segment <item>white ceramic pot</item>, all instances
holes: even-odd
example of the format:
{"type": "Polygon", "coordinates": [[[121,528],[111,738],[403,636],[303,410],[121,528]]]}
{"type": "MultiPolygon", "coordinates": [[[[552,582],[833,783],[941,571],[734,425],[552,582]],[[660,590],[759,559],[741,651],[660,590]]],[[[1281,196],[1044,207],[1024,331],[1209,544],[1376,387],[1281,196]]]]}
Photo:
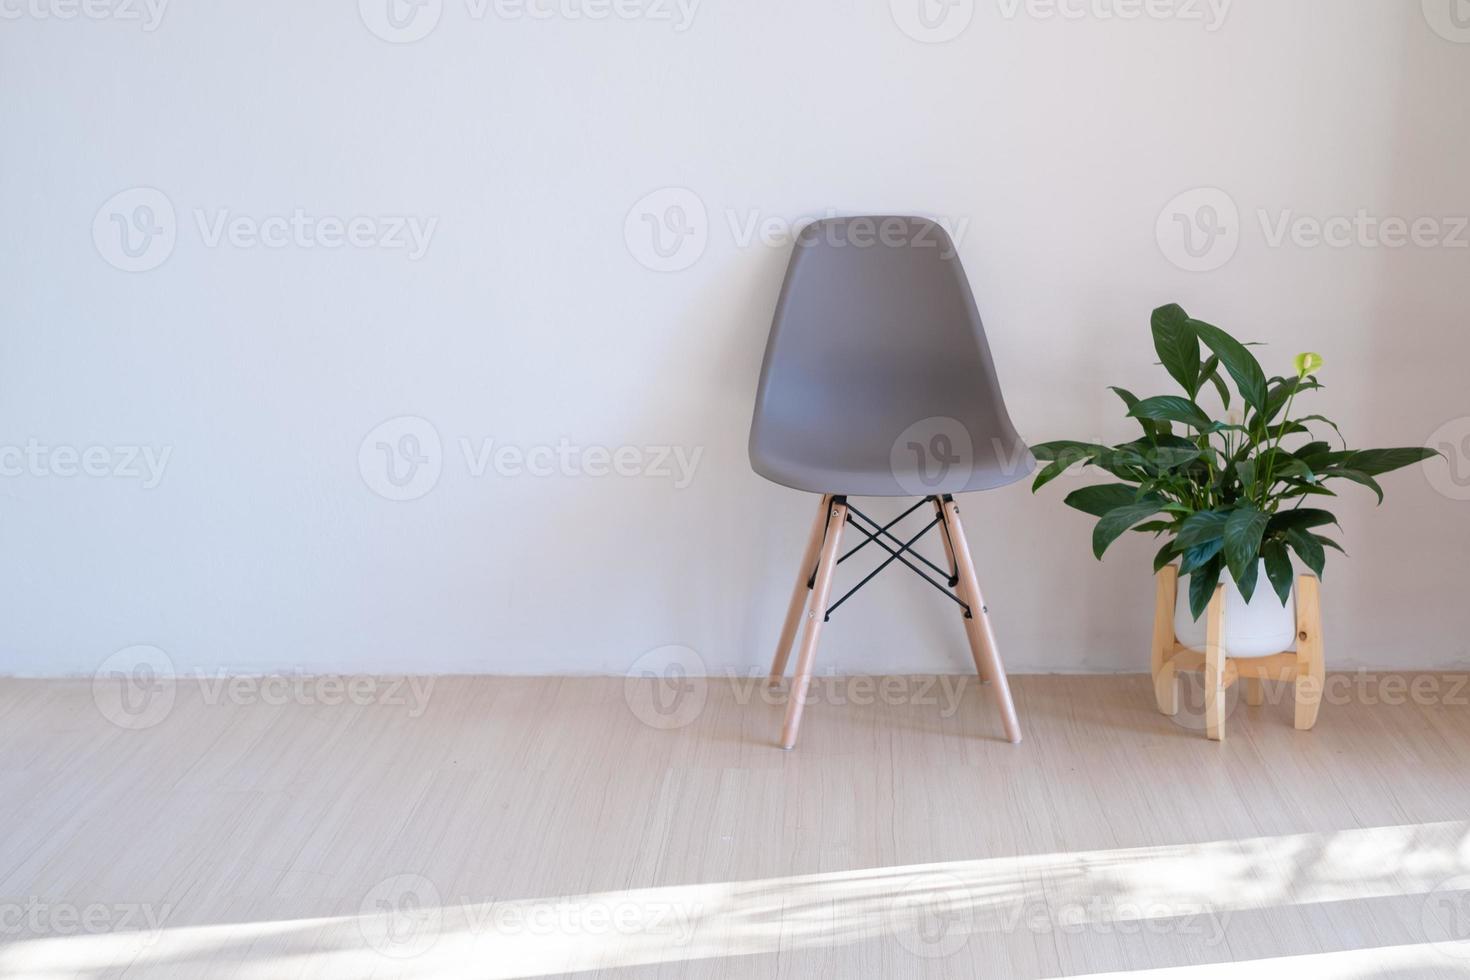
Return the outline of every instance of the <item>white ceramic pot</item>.
{"type": "MultiPolygon", "coordinates": [[[[1295,649],[1296,633],[1295,587],[1284,606],[1280,601],[1266,574],[1262,560],[1256,586],[1249,604],[1244,600],[1236,584],[1227,571],[1220,578],[1224,586],[1223,641],[1226,656],[1240,659],[1260,657],[1295,649]]],[[[1196,620],[1192,617],[1189,600],[1188,579],[1180,577],[1174,620],[1176,639],[1191,650],[1204,651],[1207,641],[1207,610],[1196,620]]]]}

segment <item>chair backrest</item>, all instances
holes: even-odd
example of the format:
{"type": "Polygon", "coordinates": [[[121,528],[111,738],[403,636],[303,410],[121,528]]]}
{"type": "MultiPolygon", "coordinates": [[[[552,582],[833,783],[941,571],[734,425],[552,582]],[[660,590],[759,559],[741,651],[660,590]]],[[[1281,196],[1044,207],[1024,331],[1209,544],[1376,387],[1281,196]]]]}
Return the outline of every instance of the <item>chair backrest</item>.
{"type": "Polygon", "coordinates": [[[826,219],[805,227],[798,237],[775,312],[760,378],[749,445],[751,464],[757,473],[783,485],[814,492],[882,496],[917,496],[985,489],[1022,479],[1035,464],[1008,417],[977,308],[952,239],[936,222],[917,217],[877,216],[826,219]]]}

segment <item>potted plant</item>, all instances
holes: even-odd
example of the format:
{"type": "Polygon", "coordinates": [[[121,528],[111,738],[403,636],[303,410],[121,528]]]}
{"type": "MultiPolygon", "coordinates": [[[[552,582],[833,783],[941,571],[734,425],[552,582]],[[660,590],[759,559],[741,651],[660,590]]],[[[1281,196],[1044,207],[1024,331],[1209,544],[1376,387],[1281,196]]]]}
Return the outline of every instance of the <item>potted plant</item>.
{"type": "Polygon", "coordinates": [[[1327,548],[1343,549],[1320,531],[1339,522],[1321,504],[1336,495],[1329,484],[1342,480],[1364,486],[1383,500],[1378,476],[1436,455],[1424,447],[1348,450],[1335,423],[1320,414],[1292,415],[1297,395],[1323,387],[1314,376],[1324,362],[1317,353],[1297,354],[1293,376],[1267,377],[1249,348],[1221,329],[1190,317],[1175,303],[1152,312],[1153,344],[1163,366],[1184,393],[1140,398],[1125,389],[1112,387],[1143,431],[1137,440],[1113,446],[1058,440],[1031,448],[1045,465],[1034,478],[1033,493],[1074,465],[1098,467],[1116,481],[1074,490],[1064,503],[1098,518],[1092,537],[1093,554],[1100,559],[1110,544],[1130,529],[1164,538],[1154,561],[1154,572],[1175,561],[1180,576],[1189,576],[1189,589],[1179,591],[1174,628],[1181,644],[1198,649],[1206,642],[1201,617],[1222,578],[1225,584],[1225,634],[1221,642],[1231,658],[1262,656],[1291,648],[1295,636],[1292,554],[1320,578],[1327,548]],[[1208,385],[1217,395],[1227,419],[1216,419],[1199,402],[1208,385]],[[1342,448],[1316,436],[1312,426],[1332,429],[1342,448]]]}

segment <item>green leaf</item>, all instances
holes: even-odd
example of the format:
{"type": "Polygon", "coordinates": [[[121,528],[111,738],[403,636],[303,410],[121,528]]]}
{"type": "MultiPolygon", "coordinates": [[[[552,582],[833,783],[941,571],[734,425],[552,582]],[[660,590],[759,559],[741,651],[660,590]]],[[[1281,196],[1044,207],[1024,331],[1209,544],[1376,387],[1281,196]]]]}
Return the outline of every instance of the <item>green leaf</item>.
{"type": "Polygon", "coordinates": [[[1185,397],[1164,395],[1151,397],[1140,401],[1131,408],[1128,414],[1132,417],[1143,419],[1178,421],[1200,430],[1208,430],[1214,423],[1198,405],[1185,397]]]}
{"type": "Polygon", "coordinates": [[[1192,617],[1197,620],[1207,607],[1217,587],[1222,569],[1222,564],[1218,556],[1205,566],[1193,572],[1190,576],[1189,594],[1192,617]]]}
{"type": "Polygon", "coordinates": [[[1310,466],[1312,457],[1332,450],[1329,442],[1318,440],[1307,443],[1296,449],[1293,455],[1310,466]]]}
{"type": "Polygon", "coordinates": [[[1181,551],[1219,539],[1223,539],[1224,529],[1229,515],[1222,511],[1200,511],[1186,518],[1176,539],[1176,544],[1181,551]]]}
{"type": "Polygon", "coordinates": [[[1242,575],[1235,579],[1237,587],[1245,601],[1249,602],[1254,592],[1259,574],[1260,564],[1259,560],[1253,560],[1247,564],[1242,575]]]}
{"type": "Polygon", "coordinates": [[[1292,510],[1284,511],[1271,515],[1268,525],[1269,531],[1282,531],[1292,528],[1308,529],[1329,524],[1339,524],[1334,515],[1327,511],[1315,508],[1298,508],[1292,510]]]}
{"type": "Polygon", "coordinates": [[[1192,398],[1198,390],[1201,363],[1199,338],[1191,328],[1188,314],[1175,303],[1154,309],[1151,318],[1151,327],[1155,348],[1163,365],[1170,374],[1192,398]]]}
{"type": "Polygon", "coordinates": [[[1334,549],[1345,555],[1347,554],[1344,548],[1335,541],[1324,536],[1316,534],[1310,535],[1320,544],[1334,549]]]}
{"type": "Polygon", "coordinates": [[[1289,555],[1283,542],[1279,539],[1271,539],[1262,545],[1262,556],[1265,560],[1267,576],[1273,588],[1283,605],[1287,602],[1290,596],[1294,577],[1289,555]]]}
{"type": "Polygon", "coordinates": [[[1159,498],[1154,497],[1113,509],[1104,515],[1095,527],[1093,534],[1093,549],[1095,556],[1100,559],[1112,542],[1133,526],[1161,511],[1162,502],[1159,498]]]}
{"type": "Polygon", "coordinates": [[[1266,405],[1266,378],[1258,362],[1245,346],[1218,327],[1196,320],[1191,319],[1188,324],[1204,343],[1219,357],[1221,362],[1234,380],[1245,403],[1260,413],[1266,405]]]}
{"type": "Polygon", "coordinates": [[[1158,534],[1173,530],[1174,526],[1173,522],[1165,520],[1159,520],[1155,521],[1150,521],[1136,526],[1132,529],[1137,532],[1158,534]]]}
{"type": "Polygon", "coordinates": [[[1320,577],[1325,563],[1325,556],[1322,544],[1311,533],[1298,529],[1291,529],[1286,532],[1286,540],[1307,567],[1320,577]]]}
{"type": "Polygon", "coordinates": [[[1269,515],[1253,506],[1246,503],[1230,513],[1224,528],[1224,555],[1231,574],[1241,588],[1242,597],[1249,601],[1250,596],[1245,587],[1248,577],[1253,585],[1254,575],[1247,570],[1256,564],[1259,554],[1261,541],[1269,520],[1269,515]]]}
{"type": "Polygon", "coordinates": [[[1371,477],[1376,476],[1420,462],[1441,454],[1434,450],[1421,447],[1362,450],[1349,453],[1342,464],[1348,468],[1371,477]]]}
{"type": "Polygon", "coordinates": [[[1074,465],[1081,463],[1085,464],[1100,455],[1112,452],[1108,447],[1099,445],[1067,440],[1060,440],[1038,444],[1031,447],[1032,454],[1036,459],[1048,463],[1038,473],[1034,480],[1031,488],[1033,493],[1074,465]]]}
{"type": "MultiPolygon", "coordinates": [[[[1147,437],[1153,438],[1169,434],[1171,430],[1168,422],[1163,422],[1145,419],[1139,419],[1140,425],[1147,437]]],[[[1110,390],[1117,394],[1130,411],[1140,400],[1132,392],[1117,386],[1110,386],[1110,390]]]]}
{"type": "Polygon", "coordinates": [[[1172,540],[1165,543],[1155,555],[1153,563],[1153,570],[1155,574],[1171,562],[1174,558],[1176,554],[1174,550],[1174,543],[1172,540]]]}
{"type": "Polygon", "coordinates": [[[1143,447],[1141,454],[1145,463],[1152,472],[1163,473],[1198,459],[1203,455],[1199,447],[1191,445],[1187,447],[1163,446],[1151,446],[1143,447]]]}
{"type": "Polygon", "coordinates": [[[1203,363],[1200,372],[1200,376],[1196,384],[1196,390],[1190,395],[1197,400],[1198,390],[1207,380],[1213,383],[1222,403],[1224,410],[1229,408],[1231,396],[1229,389],[1219,374],[1219,355],[1211,354],[1203,363]]]}
{"type": "Polygon", "coordinates": [[[1272,423],[1290,398],[1300,391],[1321,388],[1320,384],[1314,380],[1307,380],[1296,378],[1279,378],[1273,378],[1268,388],[1265,411],[1258,413],[1254,421],[1272,423]]]}
{"type": "Polygon", "coordinates": [[[1299,459],[1289,457],[1276,466],[1272,473],[1273,482],[1290,478],[1302,479],[1311,482],[1315,477],[1313,470],[1299,459]]]}
{"type": "Polygon", "coordinates": [[[1236,464],[1235,468],[1237,476],[1248,495],[1255,484],[1256,480],[1255,476],[1256,464],[1254,460],[1245,460],[1236,464]]]}
{"type": "Polygon", "coordinates": [[[1334,491],[1326,487],[1313,483],[1302,483],[1290,482],[1291,489],[1281,492],[1280,497],[1285,498],[1312,495],[1338,496],[1334,491]]]}
{"type": "Polygon", "coordinates": [[[1038,460],[1049,461],[1057,461],[1067,459],[1074,463],[1079,462],[1097,453],[1109,451],[1107,446],[1070,440],[1055,440],[1032,445],[1030,448],[1032,453],[1038,460]]]}
{"type": "Polygon", "coordinates": [[[1223,538],[1217,538],[1186,550],[1181,554],[1180,574],[1188,574],[1207,563],[1221,552],[1224,544],[1223,538]]]}
{"type": "Polygon", "coordinates": [[[1370,476],[1358,470],[1339,467],[1333,467],[1322,474],[1322,478],[1339,477],[1367,487],[1375,493],[1379,504],[1383,501],[1383,492],[1381,486],[1370,476]]]}
{"type": "Polygon", "coordinates": [[[1138,488],[1122,484],[1104,484],[1080,488],[1067,495],[1063,502],[1068,506],[1096,517],[1101,517],[1114,509],[1136,502],[1138,498],[1138,488]]]}
{"type": "Polygon", "coordinates": [[[1337,424],[1333,421],[1325,416],[1318,414],[1313,414],[1300,417],[1295,421],[1303,423],[1310,421],[1319,421],[1324,423],[1332,428],[1336,434],[1340,443],[1346,448],[1346,442],[1337,424]]]}

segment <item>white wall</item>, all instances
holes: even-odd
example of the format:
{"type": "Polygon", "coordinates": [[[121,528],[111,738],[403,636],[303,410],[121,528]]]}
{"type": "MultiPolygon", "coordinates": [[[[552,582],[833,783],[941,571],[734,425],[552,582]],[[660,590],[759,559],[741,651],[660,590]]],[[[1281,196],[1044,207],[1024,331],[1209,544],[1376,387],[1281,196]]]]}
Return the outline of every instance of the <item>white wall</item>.
{"type": "MultiPolygon", "coordinates": [[[[1467,662],[1470,493],[1466,231],[1444,225],[1460,247],[1271,247],[1258,215],[1449,217],[1470,214],[1470,37],[1436,0],[1248,0],[1212,9],[1201,0],[1152,0],[1139,19],[1103,18],[1107,8],[960,0],[929,44],[907,4],[706,0],[692,9],[643,0],[644,19],[516,16],[523,8],[428,0],[422,40],[394,44],[380,1],[168,3],[154,27],[118,17],[62,19],[68,0],[6,0],[0,41],[1,239],[0,445],[94,448],[90,468],[124,475],[71,477],[67,453],[7,465],[0,483],[0,671],[85,675],[116,649],[152,643],[182,669],[618,673],[655,647],[686,644],[713,670],[756,668],[768,659],[814,500],[754,478],[744,452],[754,383],[788,246],[740,240],[750,219],[786,224],[830,212],[926,212],[965,225],[961,244],[1018,427],[1027,439],[1128,436],[1107,384],[1167,391],[1149,345],[1148,310],[1169,300],[1253,340],[1274,372],[1305,348],[1327,357],[1319,405],[1361,446],[1456,440],[1455,462],[1390,475],[1383,509],[1351,490],[1340,508],[1351,560],[1333,559],[1324,584],[1333,665],[1436,666],[1467,662]],[[669,446],[702,454],[687,487],[663,477],[472,476],[459,442],[554,446],[563,438],[578,446],[669,446]],[[1237,252],[1212,272],[1184,271],[1155,229],[1176,194],[1219,187],[1239,211],[1237,252]],[[248,223],[299,210],[313,219],[406,216],[431,233],[422,257],[400,248],[253,244],[248,223]],[[438,484],[415,500],[394,502],[369,432],[400,415],[428,419],[441,441],[438,484]],[[708,219],[668,272],[656,271],[637,202],[663,187],[692,190],[708,219]],[[130,273],[112,219],[159,200],[137,188],[157,188],[174,210],[175,241],[158,236],[130,273]],[[159,482],[125,475],[128,446],[169,453],[159,482]],[[222,210],[248,224],[209,244],[222,210]]],[[[1061,507],[1064,484],[1034,499],[1023,485],[963,502],[1007,663],[1015,672],[1144,670],[1151,610],[1150,541],[1135,535],[1098,566],[1088,552],[1089,519],[1061,507]]],[[[832,670],[964,671],[969,663],[958,620],[926,586],[894,572],[831,622],[820,662],[832,670]]]]}

